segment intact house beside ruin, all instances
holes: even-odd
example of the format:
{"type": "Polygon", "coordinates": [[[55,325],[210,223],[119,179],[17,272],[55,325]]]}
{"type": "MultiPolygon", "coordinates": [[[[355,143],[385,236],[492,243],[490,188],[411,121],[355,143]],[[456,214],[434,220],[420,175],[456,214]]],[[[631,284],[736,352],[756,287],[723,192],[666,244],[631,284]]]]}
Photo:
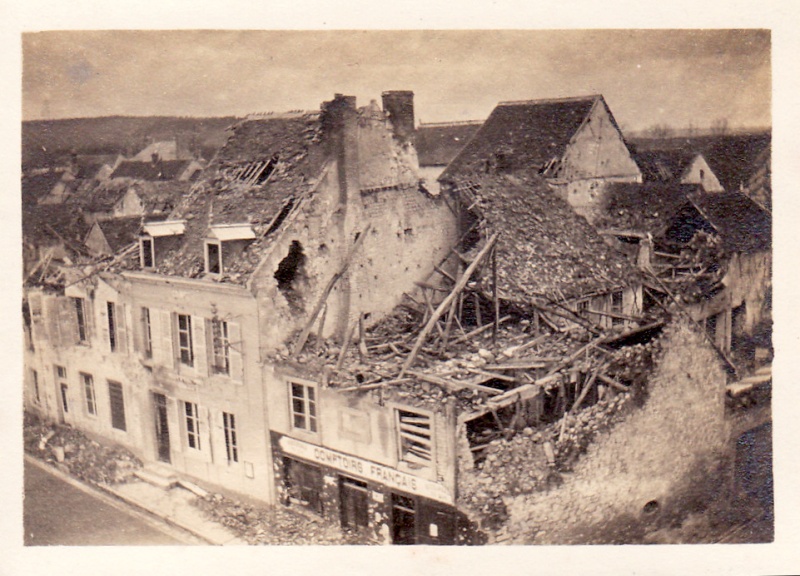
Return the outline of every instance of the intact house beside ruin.
{"type": "Polygon", "coordinates": [[[642,175],[604,98],[600,95],[586,97],[508,102],[500,102],[477,132],[453,160],[439,178],[443,185],[463,178],[465,174],[477,172],[513,173],[518,170],[533,170],[543,176],[551,187],[581,215],[592,222],[603,197],[605,186],[612,182],[642,182],[642,175]]]}

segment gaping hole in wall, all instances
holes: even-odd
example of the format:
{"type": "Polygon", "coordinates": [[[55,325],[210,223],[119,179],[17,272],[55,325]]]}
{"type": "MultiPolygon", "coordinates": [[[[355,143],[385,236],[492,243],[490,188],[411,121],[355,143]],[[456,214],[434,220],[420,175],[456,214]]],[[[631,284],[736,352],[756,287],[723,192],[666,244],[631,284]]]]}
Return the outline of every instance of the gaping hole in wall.
{"type": "Polygon", "coordinates": [[[278,284],[278,289],[286,299],[290,307],[295,311],[302,311],[303,307],[303,301],[301,291],[302,284],[305,279],[305,262],[306,260],[301,243],[295,240],[291,244],[288,255],[281,261],[274,276],[278,284]]]}

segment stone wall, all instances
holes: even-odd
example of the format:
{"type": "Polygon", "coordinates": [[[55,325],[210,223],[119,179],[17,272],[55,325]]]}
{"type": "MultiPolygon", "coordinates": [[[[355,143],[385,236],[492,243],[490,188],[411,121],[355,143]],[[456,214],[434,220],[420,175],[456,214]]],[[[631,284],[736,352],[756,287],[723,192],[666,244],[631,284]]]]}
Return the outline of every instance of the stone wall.
{"type": "Polygon", "coordinates": [[[549,490],[504,498],[509,520],[500,537],[518,543],[566,544],[573,543],[617,543],[638,541],[648,529],[667,524],[701,507],[724,479],[709,472],[724,456],[728,433],[724,412],[724,374],[713,352],[693,329],[682,323],[668,328],[663,339],[664,354],[647,388],[648,396],[642,407],[631,411],[630,415],[610,430],[599,434],[570,472],[562,474],[549,490]]]}

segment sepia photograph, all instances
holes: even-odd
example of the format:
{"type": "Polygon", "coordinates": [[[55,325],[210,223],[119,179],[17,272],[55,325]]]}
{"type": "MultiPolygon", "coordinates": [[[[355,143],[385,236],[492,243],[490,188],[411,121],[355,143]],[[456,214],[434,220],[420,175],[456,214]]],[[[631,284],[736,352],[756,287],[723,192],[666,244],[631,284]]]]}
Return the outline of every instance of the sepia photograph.
{"type": "Polygon", "coordinates": [[[770,30],[693,30],[228,31],[216,30],[39,31],[23,33],[21,177],[24,353],[24,545],[284,544],[463,545],[766,543],[774,540],[771,398],[772,334],[771,46],[770,30]]]}

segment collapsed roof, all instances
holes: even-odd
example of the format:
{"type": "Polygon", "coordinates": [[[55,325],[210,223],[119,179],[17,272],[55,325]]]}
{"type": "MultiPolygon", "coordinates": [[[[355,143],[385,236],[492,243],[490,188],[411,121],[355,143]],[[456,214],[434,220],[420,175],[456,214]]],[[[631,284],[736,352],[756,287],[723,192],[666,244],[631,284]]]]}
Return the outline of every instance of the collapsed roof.
{"type": "Polygon", "coordinates": [[[177,205],[181,197],[189,191],[191,183],[177,180],[157,181],[140,181],[133,183],[126,180],[111,180],[80,186],[67,202],[78,205],[82,210],[89,212],[111,212],[115,206],[124,196],[128,190],[134,190],[141,201],[146,214],[161,213],[168,213],[177,205]]]}
{"type": "Polygon", "coordinates": [[[531,302],[542,297],[551,301],[561,301],[610,291],[633,283],[638,276],[637,272],[624,256],[612,249],[586,220],[575,213],[568,203],[550,189],[543,178],[537,175],[520,173],[516,175],[480,175],[473,178],[473,186],[460,192],[466,206],[471,206],[482,221],[480,227],[482,235],[487,238],[495,232],[499,233],[496,251],[498,294],[501,299],[518,303],[531,302]]]}

